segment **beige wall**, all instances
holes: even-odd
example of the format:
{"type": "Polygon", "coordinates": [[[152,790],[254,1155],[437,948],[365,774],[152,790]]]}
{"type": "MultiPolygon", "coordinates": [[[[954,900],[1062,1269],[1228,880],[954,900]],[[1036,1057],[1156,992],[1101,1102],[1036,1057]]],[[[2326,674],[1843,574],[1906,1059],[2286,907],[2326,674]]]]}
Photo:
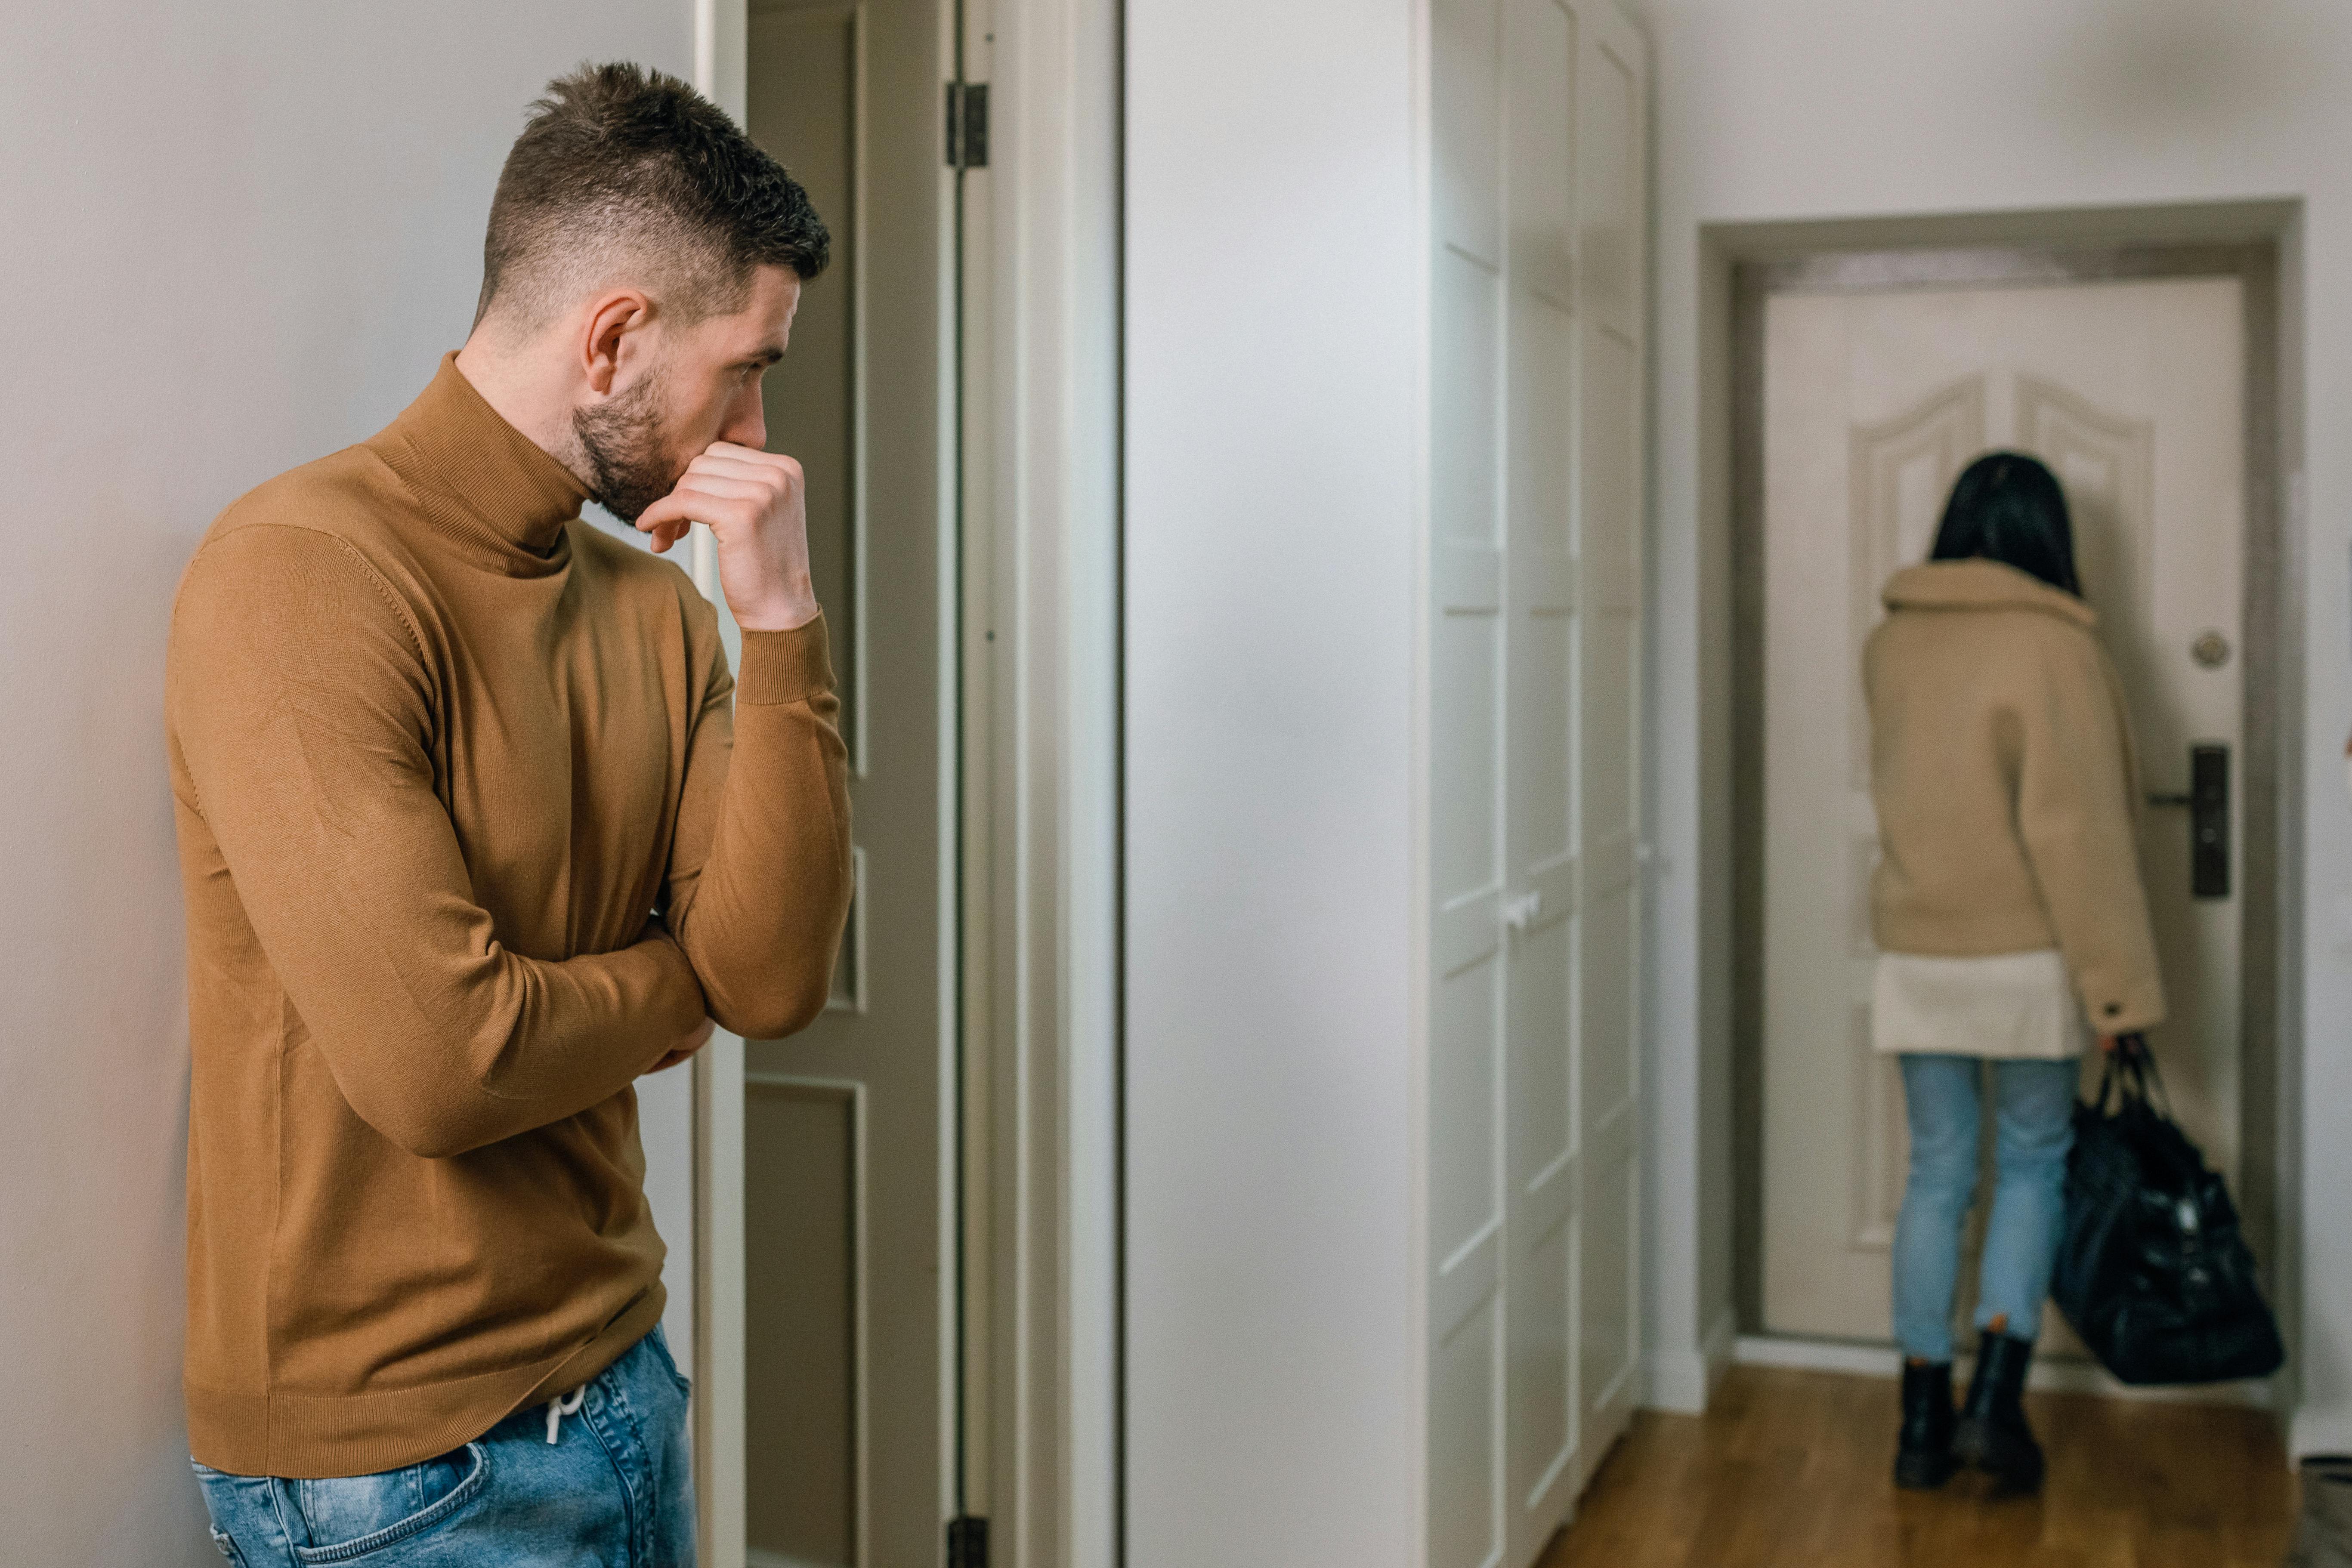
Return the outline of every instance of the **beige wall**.
{"type": "MultiPolygon", "coordinates": [[[[2287,199],[2303,204],[2287,245],[2289,402],[2301,401],[2311,438],[2301,512],[2287,519],[2288,547],[2305,559],[2304,621],[2288,659],[2305,683],[2302,934],[2294,939],[2309,1040],[2289,1093],[2287,1223],[2295,1224],[2294,1188],[2325,1195],[2351,1187],[2352,828],[2336,748],[2352,718],[2346,543],[2352,518],[2352,450],[2333,438],[2352,418],[2352,10],[2319,0],[1972,0],[1967,5],[1849,0],[1649,0],[1638,5],[1656,45],[1657,324],[1655,537],[1658,827],[1667,871],[1660,885],[1654,1013],[1653,1340],[1664,1356],[1691,1355],[1730,1303],[1727,830],[1728,545],[1725,388],[1705,373],[1723,329],[1720,267],[1703,254],[1709,225],[2287,199]]],[[[2301,1228],[2304,1404],[2295,1428],[2301,1447],[2352,1448],[2352,1225],[2317,1200],[2301,1228]]]]}
{"type": "Polygon", "coordinates": [[[10,961],[0,998],[0,1521],[10,1563],[215,1565],[185,1466],[179,1390],[185,1036],[180,917],[160,722],[161,664],[169,599],[192,544],[222,505],[274,472],[362,437],[397,412],[465,332],[478,282],[481,223],[499,162],[537,89],[583,57],[630,57],[681,72],[691,63],[688,0],[319,5],[97,0],[76,5],[16,5],[0,24],[9,83],[0,107],[0,266],[10,331],[0,392],[0,465],[9,515],[0,579],[0,948],[10,961]]]}

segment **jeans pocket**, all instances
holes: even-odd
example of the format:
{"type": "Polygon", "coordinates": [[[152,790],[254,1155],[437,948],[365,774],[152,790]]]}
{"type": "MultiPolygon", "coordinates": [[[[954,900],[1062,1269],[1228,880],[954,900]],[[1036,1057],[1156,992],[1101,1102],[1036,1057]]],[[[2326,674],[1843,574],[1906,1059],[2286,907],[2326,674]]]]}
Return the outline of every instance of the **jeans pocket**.
{"type": "Polygon", "coordinates": [[[666,1332],[657,1324],[648,1336],[668,1375],[682,1396],[691,1397],[691,1382],[678,1368],[667,1340],[666,1332]]]}
{"type": "Polygon", "coordinates": [[[463,1451],[398,1470],[363,1477],[280,1481],[312,1544],[294,1547],[295,1559],[302,1564],[348,1563],[407,1540],[449,1521],[481,1494],[488,1479],[489,1454],[480,1442],[470,1442],[463,1451]],[[455,1470],[455,1484],[437,1490],[455,1470]]]}

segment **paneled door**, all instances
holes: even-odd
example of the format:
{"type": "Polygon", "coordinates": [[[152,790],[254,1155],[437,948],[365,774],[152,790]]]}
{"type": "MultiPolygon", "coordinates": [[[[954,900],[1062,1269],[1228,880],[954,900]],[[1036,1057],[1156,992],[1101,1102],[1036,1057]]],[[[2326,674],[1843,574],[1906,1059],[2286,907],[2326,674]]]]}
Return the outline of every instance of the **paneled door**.
{"type": "Polygon", "coordinates": [[[1639,36],[1606,1],[1440,0],[1434,13],[1432,277],[1430,777],[1431,951],[1427,1156],[1430,1562],[1436,1568],[1531,1563],[1626,1423],[1637,1391],[1637,1007],[1641,904],[1639,707],[1642,581],[1645,54],[1639,36]]]}
{"type": "Polygon", "coordinates": [[[789,355],[766,378],[770,444],[805,465],[812,563],[829,622],[850,765],[858,888],[829,1009],[800,1036],[746,1046],[744,1096],[744,1560],[753,1568],[897,1568],[940,1562],[954,1497],[952,1140],[956,917],[953,834],[954,605],[940,581],[954,561],[953,452],[942,423],[955,406],[949,279],[954,175],[943,165],[940,109],[950,60],[942,0],[750,0],[748,71],[749,131],[804,183],[833,235],[832,267],[804,292],[789,355]]]}
{"type": "MultiPolygon", "coordinates": [[[[1909,1156],[1898,1068],[1870,1051],[1870,879],[1878,853],[1859,661],[1888,576],[1926,558],[1951,483],[1969,459],[1994,445],[2031,451],[2055,471],[2068,496],[2084,590],[2125,685],[2146,792],[2189,792],[2193,745],[2223,746],[2232,776],[2242,760],[2246,333],[2241,278],[2190,276],[2012,287],[1774,294],[1765,301],[1764,351],[1763,1302],[1765,1327],[1781,1334],[1883,1342],[1890,1337],[1889,1257],[1909,1156]]],[[[2241,856],[2226,890],[2193,886],[2189,813],[2165,805],[2142,812],[2139,847],[2172,1018],[2151,1037],[2179,1118],[2234,1181],[2239,1163],[2241,856]]],[[[2042,1324],[2050,1349],[2080,1351],[2053,1310],[2042,1324]]],[[[1956,1316],[1970,1324],[1972,1285],[1965,1277],[1956,1316]]],[[[2226,837],[2241,838],[2235,803],[2226,837]]]]}

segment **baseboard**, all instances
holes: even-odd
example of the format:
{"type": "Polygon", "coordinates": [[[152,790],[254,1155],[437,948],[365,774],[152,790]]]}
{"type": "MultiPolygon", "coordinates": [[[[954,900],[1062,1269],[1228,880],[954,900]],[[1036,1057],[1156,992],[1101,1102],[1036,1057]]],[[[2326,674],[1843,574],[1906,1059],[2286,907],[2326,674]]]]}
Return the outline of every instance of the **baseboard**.
{"type": "Polygon", "coordinates": [[[1709,1396],[1717,1388],[1734,1364],[1738,1339],[1738,1320],[1736,1311],[1727,1304],[1711,1325],[1703,1345],[1706,1360],[1709,1396]]]}
{"type": "Polygon", "coordinates": [[[1703,1414],[1731,1364],[1737,1336],[1736,1315],[1727,1307],[1716,1319],[1696,1349],[1654,1352],[1650,1355],[1646,1407],[1680,1414],[1703,1414]]]}
{"type": "Polygon", "coordinates": [[[1736,1341],[1734,1359],[1738,1364],[1780,1367],[1890,1378],[1898,1376],[1902,1357],[1890,1347],[1836,1341],[1798,1339],[1775,1335],[1741,1334],[1736,1341]]]}
{"type": "Polygon", "coordinates": [[[1652,1352],[1649,1357],[1649,1378],[1644,1407],[1675,1414],[1696,1415],[1705,1413],[1710,1390],[1704,1353],[1696,1349],[1652,1352]]]}
{"type": "MultiPolygon", "coordinates": [[[[2122,1384],[2092,1361],[2038,1357],[2029,1374],[2028,1387],[2037,1391],[2087,1393],[2128,1401],[2217,1405],[2272,1410],[2274,1404],[2271,1385],[2266,1381],[2165,1387],[2141,1387],[2122,1384]]],[[[1739,1364],[1781,1367],[1895,1379],[1900,1373],[1901,1356],[1892,1346],[1769,1335],[1739,1335],[1734,1355],[1739,1364]]],[[[1965,1354],[1956,1360],[1956,1373],[1965,1377],[1973,1361],[1965,1354]]],[[[2352,1435],[2352,1419],[2343,1428],[2352,1435]]],[[[2297,1448],[2298,1452],[2324,1450],[2297,1448]]]]}

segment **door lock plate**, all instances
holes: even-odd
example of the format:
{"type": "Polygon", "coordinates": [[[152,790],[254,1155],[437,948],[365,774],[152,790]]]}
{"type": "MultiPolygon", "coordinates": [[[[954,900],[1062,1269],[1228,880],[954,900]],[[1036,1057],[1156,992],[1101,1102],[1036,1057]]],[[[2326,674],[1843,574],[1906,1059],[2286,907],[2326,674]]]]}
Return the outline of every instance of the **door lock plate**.
{"type": "Polygon", "coordinates": [[[2229,776],[2230,747],[2210,742],[2190,747],[2191,787],[2187,793],[2153,793],[2147,797],[2150,806],[2186,808],[2189,812],[2191,895],[2202,901],[2231,897],[2231,870],[2229,776]]]}

